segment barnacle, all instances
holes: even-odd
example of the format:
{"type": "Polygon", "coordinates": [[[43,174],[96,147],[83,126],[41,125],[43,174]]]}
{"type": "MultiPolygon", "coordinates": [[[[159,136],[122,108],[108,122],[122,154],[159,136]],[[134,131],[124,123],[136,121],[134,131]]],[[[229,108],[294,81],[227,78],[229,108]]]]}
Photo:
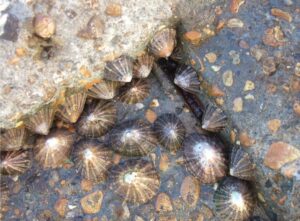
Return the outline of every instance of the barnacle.
{"type": "Polygon", "coordinates": [[[158,138],[158,141],[165,147],[172,151],[175,151],[180,148],[184,139],[185,135],[185,128],[183,124],[180,120],[181,119],[177,118],[175,114],[164,114],[160,116],[159,116],[157,120],[155,121],[154,126],[154,130],[158,138]]]}
{"type": "Polygon", "coordinates": [[[187,168],[195,177],[199,178],[200,182],[205,183],[214,183],[216,182],[226,175],[227,169],[224,147],[222,143],[216,138],[211,136],[194,133],[187,137],[184,141],[184,155],[187,168]]]}
{"type": "Polygon", "coordinates": [[[103,76],[105,78],[103,79],[114,81],[126,82],[130,82],[132,80],[133,70],[133,60],[129,57],[125,55],[123,55],[118,58],[112,61],[107,62],[106,65],[103,76]]]}
{"type": "Polygon", "coordinates": [[[0,148],[1,152],[3,150],[8,151],[17,150],[21,149],[27,139],[28,133],[24,127],[21,127],[17,128],[9,129],[2,134],[0,136],[0,148]]]}
{"type": "Polygon", "coordinates": [[[50,128],[51,128],[55,113],[55,109],[49,105],[45,107],[44,107],[32,116],[27,119],[26,118],[25,124],[26,128],[35,133],[43,135],[47,135],[49,132],[50,128]]]}
{"type": "Polygon", "coordinates": [[[74,141],[74,134],[64,129],[56,129],[52,131],[46,136],[40,137],[36,140],[36,145],[34,149],[35,153],[35,159],[45,168],[56,168],[60,166],[63,162],[66,158],[67,159],[74,141]]]}
{"type": "Polygon", "coordinates": [[[254,198],[249,184],[245,181],[232,177],[226,177],[219,185],[214,195],[214,202],[217,215],[223,220],[228,221],[234,221],[247,220],[251,215],[253,210],[254,204],[254,198]]]}
{"type": "Polygon", "coordinates": [[[185,65],[181,65],[176,71],[175,76],[174,83],[178,86],[184,90],[188,92],[195,93],[199,92],[200,88],[200,83],[197,72],[190,66],[185,65]]]}
{"type": "Polygon", "coordinates": [[[154,57],[148,54],[144,54],[140,56],[139,56],[134,64],[133,69],[133,77],[136,78],[147,78],[151,72],[154,61],[154,57]]]}
{"type": "Polygon", "coordinates": [[[121,90],[120,100],[125,103],[130,104],[135,104],[142,101],[149,95],[150,87],[146,79],[140,79],[138,80],[136,79],[131,82],[123,87],[121,90]]]}
{"type": "Polygon", "coordinates": [[[112,152],[104,147],[99,141],[85,139],[78,142],[75,146],[76,150],[75,151],[75,164],[76,166],[83,176],[85,178],[92,181],[97,182],[103,181],[107,176],[107,169],[111,166],[112,162],[112,152]]]}
{"type": "Polygon", "coordinates": [[[1,160],[0,165],[0,174],[5,175],[16,175],[24,173],[29,167],[30,166],[30,162],[28,154],[28,151],[25,151],[19,150],[17,151],[7,151],[1,152],[1,157],[0,155],[1,160]]]}
{"type": "Polygon", "coordinates": [[[176,45],[176,32],[174,29],[168,28],[164,28],[155,34],[151,42],[150,43],[149,49],[155,56],[163,58],[168,58],[172,53],[176,45]]]}
{"type": "Polygon", "coordinates": [[[134,159],[130,160],[124,161],[117,165],[111,168],[110,173],[112,180],[112,189],[120,196],[126,201],[131,202],[135,204],[141,204],[145,203],[153,198],[156,194],[159,188],[160,184],[160,179],[158,174],[153,164],[145,160],[139,160],[134,159]]]}
{"type": "Polygon", "coordinates": [[[232,150],[230,158],[230,164],[229,171],[230,175],[236,177],[240,179],[252,181],[255,174],[255,166],[252,162],[249,155],[246,151],[241,148],[234,147],[232,150]]]}
{"type": "Polygon", "coordinates": [[[113,102],[109,102],[102,101],[98,102],[95,102],[87,106],[80,118],[77,124],[77,130],[79,134],[92,137],[99,137],[103,135],[114,126],[115,123],[117,118],[117,110],[113,102]]]}
{"type": "Polygon", "coordinates": [[[118,92],[118,89],[121,83],[114,81],[103,80],[102,82],[95,84],[88,90],[88,95],[94,98],[99,99],[104,99],[106,100],[114,98],[118,92]]]}
{"type": "Polygon", "coordinates": [[[123,123],[113,129],[110,133],[110,139],[112,148],[116,151],[122,154],[132,156],[141,156],[147,154],[156,148],[157,144],[157,140],[153,131],[150,124],[141,120],[130,120],[123,123]]]}
{"type": "Polygon", "coordinates": [[[223,111],[223,110],[213,105],[208,105],[202,118],[202,128],[208,131],[214,132],[218,132],[222,130],[222,129],[226,127],[227,119],[227,117],[223,111]]]}
{"type": "Polygon", "coordinates": [[[67,123],[76,123],[80,115],[83,110],[85,103],[87,95],[85,92],[79,92],[66,97],[65,103],[58,109],[57,116],[67,123]]]}

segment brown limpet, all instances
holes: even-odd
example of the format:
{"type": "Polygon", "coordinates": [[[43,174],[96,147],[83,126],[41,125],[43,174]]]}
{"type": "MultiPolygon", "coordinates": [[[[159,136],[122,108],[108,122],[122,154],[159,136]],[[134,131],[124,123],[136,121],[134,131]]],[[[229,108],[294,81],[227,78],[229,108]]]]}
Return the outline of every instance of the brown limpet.
{"type": "Polygon", "coordinates": [[[133,77],[136,78],[147,78],[149,75],[151,73],[154,61],[154,57],[146,53],[137,58],[136,62],[134,63],[133,70],[133,77]]]}
{"type": "Polygon", "coordinates": [[[122,82],[129,82],[132,80],[133,72],[133,59],[126,55],[123,55],[119,57],[112,61],[107,62],[106,65],[103,75],[103,78],[107,80],[122,82]]]}
{"type": "Polygon", "coordinates": [[[88,95],[96,99],[103,99],[107,100],[112,99],[117,95],[120,84],[119,82],[113,81],[104,80],[99,83],[93,85],[88,91],[88,95]]]}
{"type": "Polygon", "coordinates": [[[9,151],[18,150],[22,148],[28,136],[28,133],[25,127],[21,127],[17,128],[9,129],[2,134],[0,136],[0,150],[3,151],[9,151]]]}
{"type": "Polygon", "coordinates": [[[16,175],[23,174],[30,166],[30,162],[31,162],[29,158],[28,151],[19,150],[17,151],[5,151],[0,153],[0,174],[5,175],[16,175]]]}
{"type": "Polygon", "coordinates": [[[130,83],[126,85],[122,88],[120,90],[121,95],[120,96],[120,101],[122,101],[124,103],[131,104],[135,104],[143,101],[143,100],[149,96],[150,90],[150,86],[147,81],[148,80],[142,79],[135,79],[130,82],[130,83]]]}
{"type": "Polygon", "coordinates": [[[175,74],[174,83],[179,87],[187,92],[196,93],[200,91],[200,83],[197,72],[190,66],[185,65],[181,65],[176,71],[175,74]]]}
{"type": "Polygon", "coordinates": [[[168,58],[172,53],[176,45],[176,30],[171,28],[164,28],[156,33],[150,43],[149,48],[150,52],[154,54],[157,57],[164,58],[168,58]]]}
{"type": "Polygon", "coordinates": [[[202,128],[205,130],[213,132],[218,132],[222,130],[226,127],[227,123],[227,117],[221,108],[219,108],[213,105],[207,105],[207,106],[202,118],[202,128]]]}

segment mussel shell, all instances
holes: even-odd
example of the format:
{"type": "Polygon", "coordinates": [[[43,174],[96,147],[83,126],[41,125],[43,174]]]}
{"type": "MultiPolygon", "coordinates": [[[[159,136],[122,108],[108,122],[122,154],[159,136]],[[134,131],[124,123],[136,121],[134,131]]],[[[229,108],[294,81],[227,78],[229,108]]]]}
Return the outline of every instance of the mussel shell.
{"type": "Polygon", "coordinates": [[[164,28],[156,33],[152,39],[152,40],[150,43],[149,48],[150,52],[154,54],[157,57],[164,58],[168,58],[172,53],[176,45],[176,32],[174,29],[170,28],[164,28]]]}
{"type": "Polygon", "coordinates": [[[2,134],[0,136],[0,150],[3,151],[11,151],[18,150],[22,148],[28,136],[28,133],[25,127],[21,127],[17,128],[9,129],[2,134]]]}
{"type": "Polygon", "coordinates": [[[102,101],[98,102],[92,102],[94,103],[88,105],[82,114],[77,124],[77,132],[81,135],[91,137],[99,137],[104,135],[105,134],[114,126],[117,119],[117,107],[116,109],[114,102],[109,102],[102,101]]]}
{"type": "Polygon", "coordinates": [[[148,54],[144,54],[140,56],[139,56],[134,64],[133,69],[133,77],[136,78],[147,78],[151,72],[153,65],[154,61],[154,57],[148,54]]]}
{"type": "Polygon", "coordinates": [[[24,173],[30,166],[30,162],[31,162],[29,158],[28,151],[19,150],[17,151],[4,151],[0,153],[1,154],[0,159],[1,157],[0,168],[0,174],[5,175],[18,175],[24,173]]]}
{"type": "Polygon", "coordinates": [[[150,90],[150,86],[147,81],[146,79],[134,79],[134,80],[126,85],[120,89],[120,101],[122,101],[124,103],[131,104],[135,104],[141,102],[146,98],[149,96],[150,90]]]}
{"type": "Polygon", "coordinates": [[[104,80],[99,83],[93,85],[88,91],[88,95],[96,99],[103,99],[107,100],[112,99],[117,95],[120,84],[119,82],[113,81],[104,80]]]}
{"type": "Polygon", "coordinates": [[[190,66],[185,65],[181,65],[176,71],[175,76],[174,83],[179,87],[187,92],[196,93],[200,91],[200,81],[197,72],[190,66]]]}
{"type": "Polygon", "coordinates": [[[85,179],[90,180],[95,182],[99,182],[104,181],[107,177],[107,171],[112,164],[112,153],[109,149],[105,148],[103,144],[96,140],[87,139],[83,139],[78,142],[75,146],[75,164],[77,168],[85,179]]]}
{"type": "Polygon", "coordinates": [[[175,114],[164,114],[160,116],[159,116],[155,122],[154,125],[154,130],[158,138],[158,140],[163,146],[167,148],[171,151],[175,151],[181,147],[184,139],[186,130],[183,124],[179,118],[177,118],[175,114]]]}
{"type": "Polygon", "coordinates": [[[207,105],[205,112],[203,115],[202,120],[202,128],[205,130],[213,132],[219,132],[226,127],[227,123],[227,117],[221,108],[219,108],[213,105],[207,105]]]}
{"type": "Polygon", "coordinates": [[[230,166],[229,171],[230,175],[236,177],[240,179],[251,181],[254,180],[255,172],[255,165],[250,158],[249,154],[244,150],[240,147],[235,147],[234,149],[233,147],[230,157],[230,166]]]}
{"type": "Polygon", "coordinates": [[[253,211],[254,205],[254,200],[253,193],[250,186],[248,182],[232,177],[226,177],[219,185],[217,189],[214,194],[214,203],[217,216],[226,221],[236,221],[247,220],[251,215],[253,211]]]}
{"type": "Polygon", "coordinates": [[[129,82],[132,80],[133,72],[133,60],[129,56],[123,55],[118,58],[112,61],[107,62],[106,65],[103,76],[105,78],[103,79],[114,81],[125,82],[129,82]]]}
{"type": "Polygon", "coordinates": [[[157,145],[157,140],[153,131],[150,124],[144,121],[140,120],[131,120],[122,123],[111,130],[109,138],[110,138],[111,145],[113,149],[123,155],[132,156],[142,156],[147,154],[155,149],[157,145]]]}
{"type": "Polygon", "coordinates": [[[56,129],[54,130],[53,130],[46,136],[39,137],[36,142],[34,149],[35,154],[35,158],[38,162],[40,164],[45,168],[56,168],[62,165],[62,164],[69,156],[70,151],[75,139],[75,134],[65,129],[56,129]]]}
{"type": "Polygon", "coordinates": [[[85,92],[79,92],[66,97],[65,103],[58,109],[57,116],[61,119],[67,123],[76,123],[82,112],[83,111],[87,95],[85,92]]]}
{"type": "Polygon", "coordinates": [[[132,159],[124,161],[119,164],[112,167],[110,171],[110,175],[112,180],[111,185],[111,189],[118,195],[123,198],[124,201],[128,201],[134,204],[142,204],[147,202],[153,198],[156,194],[159,188],[160,184],[160,178],[153,164],[147,160],[139,159],[132,159]]]}
{"type": "Polygon", "coordinates": [[[227,163],[225,149],[224,145],[215,137],[210,136],[196,133],[194,133],[185,138],[183,146],[184,148],[184,155],[187,168],[192,174],[199,179],[201,183],[215,183],[226,175],[228,167],[227,168],[227,163]]]}

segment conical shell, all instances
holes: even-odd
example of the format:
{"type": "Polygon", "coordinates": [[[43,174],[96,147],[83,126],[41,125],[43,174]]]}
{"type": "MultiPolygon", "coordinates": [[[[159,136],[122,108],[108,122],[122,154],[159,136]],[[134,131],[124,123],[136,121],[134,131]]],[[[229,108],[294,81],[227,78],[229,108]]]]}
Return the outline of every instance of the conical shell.
{"type": "Polygon", "coordinates": [[[97,99],[103,99],[108,100],[113,98],[117,95],[119,86],[120,86],[120,83],[115,81],[107,81],[105,80],[101,82],[93,85],[92,88],[89,89],[88,94],[90,96],[97,99]]]}
{"type": "Polygon", "coordinates": [[[154,57],[148,54],[144,54],[140,56],[139,56],[137,60],[134,64],[133,69],[133,77],[136,78],[147,78],[151,72],[153,65],[154,61],[154,57]]]}
{"type": "Polygon", "coordinates": [[[24,127],[21,127],[17,128],[9,129],[2,134],[0,136],[0,150],[3,151],[10,151],[17,150],[21,149],[25,142],[28,136],[28,133],[24,127]]]}
{"type": "Polygon", "coordinates": [[[23,173],[28,169],[30,165],[30,161],[28,153],[28,151],[24,151],[21,150],[17,151],[9,151],[1,152],[0,172],[0,174],[5,175],[18,175],[23,173]]]}
{"type": "Polygon", "coordinates": [[[206,135],[194,133],[187,137],[184,141],[184,155],[185,161],[187,168],[193,175],[199,179],[201,183],[214,183],[226,176],[227,168],[228,170],[225,154],[225,148],[221,142],[217,138],[206,135]]]}
{"type": "Polygon", "coordinates": [[[87,94],[83,92],[79,92],[66,97],[65,103],[58,109],[57,116],[64,121],[68,123],[76,123],[82,112],[84,107],[87,95],[87,94]]]}
{"type": "Polygon", "coordinates": [[[51,128],[55,113],[55,109],[52,107],[48,105],[49,106],[44,107],[32,116],[27,119],[26,118],[25,124],[26,128],[27,128],[34,133],[40,134],[43,135],[47,135],[49,132],[50,128],[51,128]]]}
{"type": "Polygon", "coordinates": [[[149,49],[151,53],[152,53],[157,57],[164,58],[168,58],[172,53],[176,45],[176,32],[174,29],[168,28],[164,28],[155,34],[151,42],[150,43],[149,49]]]}
{"type": "Polygon", "coordinates": [[[241,148],[234,147],[231,153],[230,162],[230,172],[229,170],[230,175],[236,177],[240,179],[252,181],[254,179],[255,171],[255,166],[252,162],[249,155],[246,151],[241,148]]]}
{"type": "Polygon", "coordinates": [[[110,173],[112,180],[111,188],[115,191],[117,195],[118,195],[124,199],[124,201],[128,201],[134,204],[142,204],[147,202],[153,198],[156,194],[159,188],[160,184],[160,178],[152,163],[145,160],[139,160],[133,159],[122,162],[118,165],[111,168],[110,173]]]}
{"type": "Polygon", "coordinates": [[[134,121],[136,120],[130,120],[132,121],[127,121],[114,128],[110,133],[110,139],[112,148],[116,151],[124,155],[131,156],[142,156],[147,154],[155,149],[157,145],[157,140],[153,131],[150,124],[146,122],[140,120],[134,121]]]}
{"type": "Polygon", "coordinates": [[[175,76],[174,83],[178,86],[184,90],[188,92],[195,93],[199,92],[200,88],[200,83],[197,72],[190,66],[185,65],[181,65],[176,71],[175,76]]]}
{"type": "Polygon", "coordinates": [[[64,129],[56,129],[52,131],[46,136],[43,136],[37,139],[35,149],[34,147],[35,154],[35,158],[38,162],[39,164],[43,166],[43,168],[56,168],[60,166],[69,156],[70,151],[72,146],[74,142],[74,134],[64,129]]]}
{"type": "Polygon", "coordinates": [[[77,132],[81,135],[87,136],[90,137],[100,137],[105,134],[114,126],[117,119],[117,110],[113,102],[109,102],[101,101],[99,102],[95,102],[87,106],[83,113],[82,114],[77,124],[77,132]]]}
{"type": "Polygon", "coordinates": [[[107,172],[108,168],[112,165],[112,152],[104,147],[99,141],[93,140],[85,139],[87,140],[82,140],[78,142],[75,146],[76,150],[75,151],[75,164],[78,169],[81,173],[84,178],[96,182],[100,182],[105,180],[107,176],[107,172]]]}
{"type": "Polygon", "coordinates": [[[123,55],[118,58],[112,61],[107,62],[105,68],[103,77],[107,80],[123,82],[129,82],[132,80],[133,70],[133,60],[129,57],[125,55],[123,55]]]}
{"type": "Polygon", "coordinates": [[[216,211],[217,216],[221,219],[225,221],[236,221],[247,220],[251,215],[253,211],[254,205],[254,199],[253,194],[249,185],[247,182],[233,177],[226,177],[219,185],[214,195],[214,203],[216,211]]]}
{"type": "Polygon", "coordinates": [[[158,138],[158,140],[163,146],[167,148],[171,151],[175,151],[181,147],[185,136],[185,128],[183,124],[180,120],[181,119],[177,118],[175,114],[164,114],[160,116],[159,116],[157,120],[155,121],[154,126],[154,130],[158,138]]]}
{"type": "Polygon", "coordinates": [[[171,59],[180,63],[184,63],[183,60],[184,62],[185,55],[184,50],[182,44],[178,45],[177,45],[173,51],[173,52],[170,57],[171,57],[171,59]]]}
{"type": "Polygon", "coordinates": [[[134,79],[133,81],[123,87],[120,92],[121,93],[120,97],[120,101],[121,101],[124,103],[131,104],[135,104],[141,102],[146,98],[149,96],[150,91],[150,87],[146,79],[140,79],[138,80],[134,79]]]}
{"type": "Polygon", "coordinates": [[[223,111],[223,110],[213,105],[208,105],[202,118],[202,128],[208,131],[214,132],[218,132],[225,128],[227,124],[227,117],[223,111]]]}

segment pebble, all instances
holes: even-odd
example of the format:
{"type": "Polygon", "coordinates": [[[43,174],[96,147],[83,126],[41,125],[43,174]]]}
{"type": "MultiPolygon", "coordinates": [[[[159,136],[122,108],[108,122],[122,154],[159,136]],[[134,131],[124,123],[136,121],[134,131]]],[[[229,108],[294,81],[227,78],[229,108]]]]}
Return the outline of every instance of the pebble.
{"type": "Polygon", "coordinates": [[[153,99],[150,104],[150,107],[155,108],[155,107],[159,107],[160,104],[159,103],[158,99],[153,99]]]}
{"type": "Polygon", "coordinates": [[[233,84],[233,72],[230,70],[228,70],[224,72],[222,77],[224,85],[228,87],[231,87],[233,84]]]}
{"type": "Polygon", "coordinates": [[[232,63],[235,65],[241,64],[240,63],[240,57],[239,53],[233,50],[232,49],[229,53],[229,54],[232,59],[232,63]]]}
{"type": "Polygon", "coordinates": [[[208,90],[208,94],[211,96],[216,97],[221,97],[225,95],[225,93],[216,85],[212,85],[208,90]]]}
{"type": "Polygon", "coordinates": [[[122,6],[120,4],[112,3],[108,5],[107,6],[105,10],[105,13],[110,16],[117,17],[122,15],[122,6]]]}
{"type": "Polygon", "coordinates": [[[151,123],[154,123],[157,118],[157,114],[153,111],[150,109],[148,109],[145,114],[146,119],[151,123]]]}
{"type": "Polygon", "coordinates": [[[245,147],[251,147],[255,142],[255,140],[250,137],[247,132],[243,131],[245,132],[241,132],[239,135],[239,140],[241,145],[245,147]]]}
{"type": "Polygon", "coordinates": [[[215,101],[218,105],[223,106],[225,101],[224,100],[223,98],[219,98],[219,97],[215,99],[215,101]]]}
{"type": "Polygon", "coordinates": [[[184,39],[188,41],[194,45],[198,45],[200,43],[201,37],[201,33],[196,31],[188,31],[190,32],[186,32],[184,35],[184,39]]]}
{"type": "Polygon", "coordinates": [[[264,74],[268,75],[272,75],[275,71],[276,73],[276,65],[274,57],[268,57],[264,59],[262,64],[263,66],[263,70],[264,74]]]}
{"type": "Polygon", "coordinates": [[[87,195],[80,200],[80,202],[84,212],[88,214],[94,214],[100,211],[101,206],[102,204],[103,194],[101,191],[97,191],[88,195],[87,195]]]}
{"type": "Polygon", "coordinates": [[[137,103],[135,106],[137,111],[138,110],[139,110],[144,108],[144,104],[142,103],[137,103]]]}
{"type": "Polygon", "coordinates": [[[255,100],[255,99],[254,95],[250,94],[247,94],[244,98],[247,100],[255,100]]]}
{"type": "Polygon", "coordinates": [[[286,40],[285,40],[283,32],[281,30],[280,26],[276,26],[272,28],[268,28],[265,32],[262,40],[264,44],[269,46],[276,47],[282,46],[286,44],[286,40]]]}
{"type": "Polygon", "coordinates": [[[259,61],[264,58],[267,57],[267,51],[264,49],[258,48],[256,45],[254,48],[253,46],[250,50],[250,52],[251,56],[252,56],[258,61],[259,61]]]}
{"type": "Polygon", "coordinates": [[[218,72],[221,68],[221,66],[213,65],[212,64],[211,68],[214,72],[218,72]]]}
{"type": "Polygon", "coordinates": [[[68,200],[64,198],[63,198],[61,199],[60,199],[56,202],[54,207],[56,211],[61,217],[65,217],[66,212],[68,207],[67,208],[68,204],[68,200]]]}
{"type": "Polygon", "coordinates": [[[300,163],[297,161],[296,161],[292,163],[283,167],[282,166],[281,172],[284,176],[290,179],[294,177],[297,173],[299,169],[300,163]]]}
{"type": "Polygon", "coordinates": [[[232,28],[243,28],[244,24],[243,21],[237,18],[232,18],[230,19],[229,19],[227,23],[227,27],[232,28]]]}
{"type": "Polygon", "coordinates": [[[292,22],[292,16],[287,12],[277,8],[272,8],[271,10],[271,14],[274,16],[289,22],[292,22]]]}
{"type": "Polygon", "coordinates": [[[281,125],[281,121],[278,119],[273,119],[269,121],[267,122],[269,123],[267,123],[269,131],[274,134],[275,133],[277,132],[281,125]]]}
{"type": "Polygon", "coordinates": [[[278,142],[272,143],[269,148],[267,153],[264,158],[264,164],[268,167],[272,169],[277,170],[279,169],[286,164],[300,158],[300,152],[298,149],[291,145],[287,143],[280,141],[278,142]]]}
{"type": "Polygon", "coordinates": [[[242,112],[243,108],[243,99],[240,97],[236,98],[235,98],[233,102],[233,111],[236,112],[242,112]]]}
{"type": "Polygon", "coordinates": [[[162,153],[160,159],[159,165],[159,169],[164,172],[164,171],[168,170],[170,162],[169,159],[168,154],[164,153],[162,153]]]}
{"type": "Polygon", "coordinates": [[[253,90],[255,89],[255,85],[254,82],[253,82],[249,80],[247,80],[244,87],[244,91],[248,91],[253,90]]]}
{"type": "Polygon", "coordinates": [[[173,209],[173,207],[169,196],[165,193],[160,193],[157,197],[155,205],[156,211],[156,212],[160,213],[165,212],[171,212],[173,209]]]}
{"type": "Polygon", "coordinates": [[[182,198],[185,203],[190,207],[195,207],[197,204],[200,194],[200,184],[198,180],[194,177],[192,176],[189,176],[185,177],[181,185],[180,192],[182,198]]]}
{"type": "Polygon", "coordinates": [[[209,54],[208,52],[205,56],[205,57],[208,61],[210,63],[215,63],[217,59],[217,55],[215,53],[211,52],[209,54]]]}
{"type": "Polygon", "coordinates": [[[93,182],[86,179],[83,179],[81,182],[81,189],[84,191],[88,192],[92,190],[93,186],[93,182]]]}

